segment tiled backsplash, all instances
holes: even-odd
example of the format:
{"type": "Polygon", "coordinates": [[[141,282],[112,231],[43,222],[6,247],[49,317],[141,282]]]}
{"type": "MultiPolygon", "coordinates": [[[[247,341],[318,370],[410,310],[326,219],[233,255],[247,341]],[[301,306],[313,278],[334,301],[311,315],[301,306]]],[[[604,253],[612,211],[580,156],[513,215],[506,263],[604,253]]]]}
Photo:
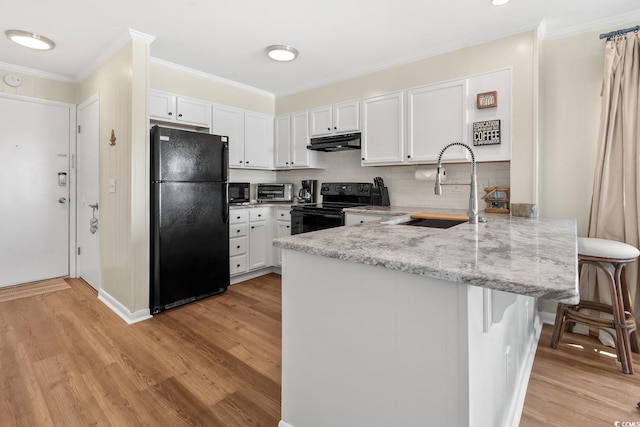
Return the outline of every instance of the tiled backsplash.
{"type": "MultiPolygon", "coordinates": [[[[325,169],[277,171],[277,182],[290,182],[294,183],[295,195],[300,187],[300,181],[304,179],[317,179],[319,183],[324,182],[372,182],[374,177],[379,176],[383,178],[386,186],[389,187],[391,205],[402,206],[458,208],[468,208],[469,190],[469,185],[451,186],[443,186],[443,194],[439,196],[434,195],[434,182],[415,181],[415,170],[431,168],[436,165],[397,166],[381,167],[361,167],[360,162],[361,152],[358,150],[329,153],[319,153],[321,164],[325,165],[325,169]]],[[[477,168],[478,196],[484,195],[484,187],[493,186],[510,186],[510,167],[509,162],[496,162],[494,163],[478,163],[477,168]]],[[[447,175],[445,183],[455,183],[468,184],[470,181],[471,167],[469,162],[459,164],[444,164],[447,175]]],[[[483,201],[479,199],[479,208],[482,212],[486,206],[483,201]]]]}
{"type": "MultiPolygon", "coordinates": [[[[262,182],[290,182],[294,184],[294,195],[300,188],[300,181],[304,179],[317,179],[319,184],[323,182],[373,182],[374,177],[379,176],[383,178],[386,186],[389,187],[391,205],[401,206],[459,208],[464,209],[468,208],[469,192],[469,185],[443,186],[443,194],[439,196],[434,195],[434,183],[415,180],[415,170],[436,167],[432,165],[400,166],[378,167],[361,167],[360,162],[361,154],[359,150],[328,153],[318,152],[320,163],[326,168],[283,171],[269,171],[230,169],[229,176],[231,181],[238,181],[255,183],[262,182]]],[[[495,163],[478,163],[477,168],[478,196],[484,195],[484,186],[510,186],[510,166],[508,162],[497,162],[495,163]]],[[[470,183],[470,163],[444,164],[447,175],[445,183],[470,183]]],[[[482,212],[486,205],[479,199],[479,208],[482,212]]],[[[253,184],[251,197],[255,198],[255,188],[253,184]]]]}

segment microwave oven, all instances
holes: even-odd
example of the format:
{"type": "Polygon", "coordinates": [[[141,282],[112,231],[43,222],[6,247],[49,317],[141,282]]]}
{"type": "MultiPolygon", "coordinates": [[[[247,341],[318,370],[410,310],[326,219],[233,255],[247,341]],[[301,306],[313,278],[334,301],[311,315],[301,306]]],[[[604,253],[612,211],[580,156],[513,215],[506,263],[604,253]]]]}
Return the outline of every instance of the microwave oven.
{"type": "Polygon", "coordinates": [[[228,199],[229,203],[246,203],[250,202],[250,183],[246,182],[228,182],[228,199]]]}
{"type": "Polygon", "coordinates": [[[293,184],[289,183],[265,183],[263,184],[259,183],[256,190],[257,200],[260,201],[272,201],[289,202],[293,201],[293,184]]]}

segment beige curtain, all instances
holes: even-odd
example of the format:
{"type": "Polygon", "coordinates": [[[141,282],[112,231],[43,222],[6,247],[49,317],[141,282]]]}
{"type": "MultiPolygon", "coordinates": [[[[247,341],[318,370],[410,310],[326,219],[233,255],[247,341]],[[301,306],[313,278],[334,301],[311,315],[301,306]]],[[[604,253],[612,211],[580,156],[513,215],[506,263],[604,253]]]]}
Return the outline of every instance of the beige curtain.
{"type": "MultiPolygon", "coordinates": [[[[636,247],[640,244],[639,222],[640,218],[640,147],[639,135],[640,123],[639,113],[640,93],[640,41],[638,32],[631,32],[606,42],[601,115],[597,159],[591,208],[588,236],[625,242],[636,247]]],[[[604,281],[595,279],[593,270],[589,270],[581,282],[581,296],[586,295],[588,299],[611,303],[608,287],[604,281]],[[597,282],[604,284],[598,288],[597,282]]],[[[637,261],[627,266],[627,278],[635,313],[635,318],[640,320],[640,288],[637,261]]],[[[610,340],[601,333],[601,340],[610,345],[610,340]]]]}

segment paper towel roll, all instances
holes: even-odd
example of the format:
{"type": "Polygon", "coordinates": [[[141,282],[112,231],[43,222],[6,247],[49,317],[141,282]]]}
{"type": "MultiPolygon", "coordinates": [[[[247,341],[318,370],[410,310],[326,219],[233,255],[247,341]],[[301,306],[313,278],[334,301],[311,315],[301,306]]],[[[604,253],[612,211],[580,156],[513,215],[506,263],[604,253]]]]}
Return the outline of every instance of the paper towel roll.
{"type": "MultiPolygon", "coordinates": [[[[428,169],[421,169],[415,171],[415,179],[419,181],[424,181],[435,182],[437,172],[437,168],[430,168],[428,169]]],[[[446,177],[446,170],[443,168],[441,168],[441,181],[444,181],[446,177]]]]}

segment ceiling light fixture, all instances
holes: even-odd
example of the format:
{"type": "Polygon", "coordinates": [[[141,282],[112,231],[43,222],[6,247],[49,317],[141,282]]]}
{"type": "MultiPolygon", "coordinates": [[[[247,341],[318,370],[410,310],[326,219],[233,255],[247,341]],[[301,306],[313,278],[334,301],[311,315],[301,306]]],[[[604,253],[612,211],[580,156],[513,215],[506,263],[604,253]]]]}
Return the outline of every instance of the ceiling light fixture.
{"type": "Polygon", "coordinates": [[[272,59],[277,61],[281,61],[285,62],[294,60],[298,55],[298,51],[294,48],[290,46],[284,45],[271,45],[265,49],[268,56],[272,59]]]}
{"type": "Polygon", "coordinates": [[[506,4],[511,0],[492,0],[492,4],[496,6],[498,6],[506,4]]]}
{"type": "Polygon", "coordinates": [[[6,37],[13,42],[22,46],[38,50],[50,50],[55,47],[55,43],[50,39],[46,37],[40,35],[25,31],[19,30],[6,30],[5,33],[6,37]]]}

